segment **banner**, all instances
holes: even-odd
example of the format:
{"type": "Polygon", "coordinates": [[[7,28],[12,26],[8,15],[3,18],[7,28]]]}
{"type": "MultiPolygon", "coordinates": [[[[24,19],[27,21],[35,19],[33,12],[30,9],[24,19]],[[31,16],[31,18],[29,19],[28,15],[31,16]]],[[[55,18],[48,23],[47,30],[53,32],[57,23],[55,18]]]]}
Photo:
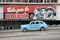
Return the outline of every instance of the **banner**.
{"type": "MultiPolygon", "coordinates": [[[[54,5],[49,5],[51,6],[46,5],[43,5],[39,6],[4,6],[4,13],[12,13],[10,14],[14,13],[18,14],[20,12],[27,12],[29,16],[28,18],[32,19],[35,20],[33,19],[44,20],[46,19],[51,20],[55,20],[56,18],[56,6],[54,5]],[[29,14],[32,13],[34,14],[29,14]]],[[[23,17],[24,17],[24,16],[23,15],[23,17]]]]}
{"type": "Polygon", "coordinates": [[[32,12],[33,13],[36,8],[46,8],[51,7],[55,9],[56,9],[56,6],[4,6],[4,12],[32,12]]]}

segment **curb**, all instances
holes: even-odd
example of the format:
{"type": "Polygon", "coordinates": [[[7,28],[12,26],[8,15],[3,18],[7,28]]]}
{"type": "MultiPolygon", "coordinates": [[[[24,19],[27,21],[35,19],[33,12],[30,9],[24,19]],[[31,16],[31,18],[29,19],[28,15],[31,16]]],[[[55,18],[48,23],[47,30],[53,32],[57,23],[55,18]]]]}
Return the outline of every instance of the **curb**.
{"type": "MultiPolygon", "coordinates": [[[[0,33],[12,33],[17,32],[21,32],[21,30],[19,29],[17,30],[0,30],[0,33]]],[[[60,30],[60,28],[49,28],[46,30],[60,30]]]]}
{"type": "Polygon", "coordinates": [[[7,33],[5,32],[10,33],[13,32],[11,33],[17,32],[21,32],[20,28],[19,30],[1,30],[0,33],[7,33]]]}
{"type": "Polygon", "coordinates": [[[60,27],[49,27],[48,30],[60,30],[60,27]]]}
{"type": "Polygon", "coordinates": [[[47,30],[60,30],[60,28],[57,29],[56,27],[55,29],[53,28],[47,30]]]}

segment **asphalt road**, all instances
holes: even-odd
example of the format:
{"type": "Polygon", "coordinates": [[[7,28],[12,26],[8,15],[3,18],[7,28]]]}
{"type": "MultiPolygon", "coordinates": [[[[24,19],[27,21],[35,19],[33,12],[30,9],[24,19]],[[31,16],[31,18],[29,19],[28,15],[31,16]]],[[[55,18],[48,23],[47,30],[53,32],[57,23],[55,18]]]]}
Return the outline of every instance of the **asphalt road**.
{"type": "Polygon", "coordinates": [[[60,40],[60,30],[50,30],[48,31],[36,31],[24,32],[17,32],[5,33],[0,33],[0,40],[60,40]]]}

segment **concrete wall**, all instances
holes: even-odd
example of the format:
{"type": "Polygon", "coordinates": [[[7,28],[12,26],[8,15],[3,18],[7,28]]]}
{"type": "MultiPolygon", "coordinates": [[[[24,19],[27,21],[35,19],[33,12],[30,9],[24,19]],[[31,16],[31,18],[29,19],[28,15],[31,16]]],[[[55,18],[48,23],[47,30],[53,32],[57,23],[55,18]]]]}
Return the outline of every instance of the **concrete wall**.
{"type": "Polygon", "coordinates": [[[0,7],[0,20],[3,19],[3,7],[0,7]]]}
{"type": "Polygon", "coordinates": [[[60,20],[60,5],[57,5],[56,12],[57,19],[55,20],[60,20]]]}

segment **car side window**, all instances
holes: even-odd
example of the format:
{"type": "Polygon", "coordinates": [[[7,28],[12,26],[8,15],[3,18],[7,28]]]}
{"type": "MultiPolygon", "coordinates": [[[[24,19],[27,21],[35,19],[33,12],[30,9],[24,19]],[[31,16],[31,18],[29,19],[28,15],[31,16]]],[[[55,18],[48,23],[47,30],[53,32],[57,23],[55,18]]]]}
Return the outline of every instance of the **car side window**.
{"type": "Polygon", "coordinates": [[[36,24],[39,24],[39,22],[36,22],[36,24]]]}
{"type": "Polygon", "coordinates": [[[30,23],[33,24],[35,24],[35,22],[30,23]]]}
{"type": "Polygon", "coordinates": [[[43,22],[40,22],[40,24],[43,24],[43,22]]]}

